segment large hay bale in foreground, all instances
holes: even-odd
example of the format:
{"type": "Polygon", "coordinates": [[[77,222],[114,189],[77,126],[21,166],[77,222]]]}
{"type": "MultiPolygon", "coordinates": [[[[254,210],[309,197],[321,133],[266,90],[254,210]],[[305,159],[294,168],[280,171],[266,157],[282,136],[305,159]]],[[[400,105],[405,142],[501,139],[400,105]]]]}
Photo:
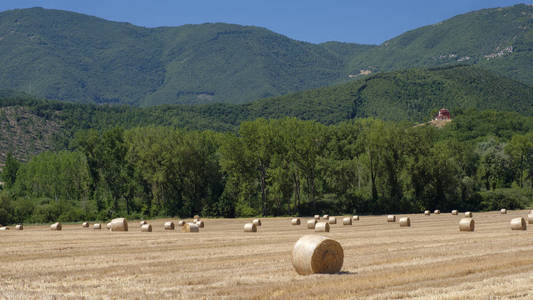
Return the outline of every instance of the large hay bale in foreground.
{"type": "Polygon", "coordinates": [[[314,215],[314,219],[318,221],[320,220],[320,215],[314,215]]]}
{"type": "Polygon", "coordinates": [[[352,218],[348,217],[344,217],[346,218],[343,218],[343,225],[352,225],[352,218]]]}
{"type": "Polygon", "coordinates": [[[425,210],[424,213],[424,215],[429,216],[431,214],[429,210],[425,210]]]}
{"type": "Polygon", "coordinates": [[[95,223],[93,226],[93,230],[101,230],[102,227],[100,223],[95,223]]]}
{"type": "Polygon", "coordinates": [[[307,228],[310,229],[315,229],[315,228],[317,221],[316,219],[311,219],[313,220],[308,220],[307,223],[307,228]]]}
{"type": "Polygon", "coordinates": [[[57,222],[53,224],[50,227],[50,229],[54,231],[58,231],[62,230],[62,226],[60,222],[57,222]]]}
{"type": "Polygon", "coordinates": [[[169,221],[167,222],[165,222],[164,225],[164,229],[167,230],[174,230],[175,228],[175,224],[173,222],[169,221]]]}
{"type": "Polygon", "coordinates": [[[387,218],[387,222],[396,222],[396,216],[394,215],[388,215],[387,218]]]}
{"type": "Polygon", "coordinates": [[[307,235],[300,238],[294,245],[292,253],[292,264],[297,273],[301,275],[307,275],[317,273],[323,273],[328,274],[337,273],[341,270],[343,263],[344,255],[342,246],[336,241],[322,236],[314,235],[307,235]]]}
{"type": "Polygon", "coordinates": [[[261,220],[259,219],[254,219],[252,222],[253,224],[257,226],[261,226],[261,220]]]}
{"type": "Polygon", "coordinates": [[[315,232],[329,232],[330,230],[330,228],[329,223],[325,222],[317,222],[315,225],[315,232]]]}
{"type": "Polygon", "coordinates": [[[352,218],[353,221],[359,221],[359,216],[358,215],[354,215],[352,218]]]}
{"type": "Polygon", "coordinates": [[[507,214],[507,210],[502,208],[500,211],[501,214],[507,214]]]}
{"type": "Polygon", "coordinates": [[[434,210],[434,214],[440,214],[440,210],[434,210]]]}
{"type": "Polygon", "coordinates": [[[0,231],[5,231],[9,230],[9,228],[5,226],[1,227],[0,226],[0,231]]]}
{"type": "Polygon", "coordinates": [[[410,219],[409,217],[403,217],[399,219],[399,221],[400,227],[410,227],[411,224],[410,219]]]}
{"type": "Polygon", "coordinates": [[[510,224],[511,228],[511,230],[525,230],[527,229],[527,225],[525,219],[521,217],[517,218],[515,218],[511,220],[510,224]]]}
{"type": "Polygon", "coordinates": [[[184,220],[180,220],[179,222],[178,220],[178,226],[182,227],[183,226],[184,226],[186,222],[184,220]]]}
{"type": "Polygon", "coordinates": [[[112,220],[110,224],[111,224],[111,231],[128,231],[128,224],[126,219],[124,218],[116,218],[112,220]]]}
{"type": "Polygon", "coordinates": [[[462,218],[459,223],[459,230],[462,231],[474,231],[475,227],[475,223],[473,219],[471,218],[462,218]]]}
{"type": "Polygon", "coordinates": [[[89,223],[87,222],[83,222],[82,225],[83,228],[89,228],[89,223]]]}
{"type": "Polygon", "coordinates": [[[204,222],[203,220],[199,220],[194,223],[200,228],[204,228],[204,222]]]}
{"type": "Polygon", "coordinates": [[[299,218],[294,218],[291,220],[291,224],[294,225],[300,225],[301,223],[299,218]]]}
{"type": "Polygon", "coordinates": [[[23,230],[23,225],[21,224],[19,224],[15,226],[15,230],[23,230]]]}
{"type": "Polygon", "coordinates": [[[466,212],[465,213],[465,217],[468,218],[472,218],[473,216],[472,212],[468,211],[466,212]]]}
{"type": "Polygon", "coordinates": [[[246,223],[244,226],[244,232],[257,232],[257,226],[253,223],[246,223]]]}
{"type": "Polygon", "coordinates": [[[532,214],[528,214],[528,218],[527,216],[528,222],[529,224],[533,224],[533,212],[532,214]]]}
{"type": "Polygon", "coordinates": [[[458,215],[458,211],[456,210],[452,210],[451,213],[453,215],[458,215]]]}
{"type": "Polygon", "coordinates": [[[183,226],[181,231],[184,232],[199,232],[199,226],[193,223],[185,223],[185,225],[183,226]]]}
{"type": "Polygon", "coordinates": [[[142,231],[140,232],[152,232],[152,225],[150,224],[146,224],[142,225],[140,230],[142,231]]]}
{"type": "Polygon", "coordinates": [[[331,224],[337,224],[337,220],[336,217],[331,216],[330,218],[329,216],[328,223],[331,224]]]}

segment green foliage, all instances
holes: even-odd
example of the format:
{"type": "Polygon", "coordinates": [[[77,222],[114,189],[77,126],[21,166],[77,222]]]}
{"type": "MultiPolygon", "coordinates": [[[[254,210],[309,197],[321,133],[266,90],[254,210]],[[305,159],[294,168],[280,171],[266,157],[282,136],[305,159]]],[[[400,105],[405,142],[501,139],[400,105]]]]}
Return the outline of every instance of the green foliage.
{"type": "Polygon", "coordinates": [[[20,166],[20,164],[17,160],[12,154],[10,151],[7,155],[5,162],[5,165],[2,170],[1,174],[1,178],[4,183],[5,187],[8,188],[12,187],[16,180],[17,173],[20,166]]]}

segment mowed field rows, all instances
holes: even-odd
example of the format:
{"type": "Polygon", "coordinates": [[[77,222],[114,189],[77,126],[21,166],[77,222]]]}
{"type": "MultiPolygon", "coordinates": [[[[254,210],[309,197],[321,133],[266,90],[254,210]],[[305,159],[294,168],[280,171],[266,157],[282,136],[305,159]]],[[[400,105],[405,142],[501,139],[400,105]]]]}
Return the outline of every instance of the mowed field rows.
{"type": "Polygon", "coordinates": [[[129,221],[129,232],[96,231],[76,225],[64,225],[62,231],[50,231],[48,226],[26,226],[24,230],[0,232],[0,298],[17,299],[40,298],[126,298],[130,299],[169,298],[203,299],[208,298],[312,298],[333,299],[358,298],[382,299],[389,298],[481,299],[533,298],[533,227],[526,231],[510,231],[510,220],[515,217],[527,217],[527,211],[509,211],[504,216],[497,212],[474,213],[475,232],[459,232],[458,223],[463,215],[453,216],[449,213],[427,216],[422,214],[410,215],[412,227],[400,227],[398,223],[388,223],[385,216],[363,216],[351,226],[343,226],[340,217],[329,233],[319,233],[340,242],[344,250],[344,265],[340,274],[300,276],[294,270],[291,263],[291,249],[299,237],[316,232],[306,229],[306,218],[302,218],[302,225],[292,226],[289,218],[263,218],[257,233],[243,233],[243,224],[252,219],[204,219],[206,226],[197,233],[181,233],[178,226],[176,231],[163,231],[163,223],[169,219],[150,220],[154,232],[140,232],[137,221],[129,221]]]}

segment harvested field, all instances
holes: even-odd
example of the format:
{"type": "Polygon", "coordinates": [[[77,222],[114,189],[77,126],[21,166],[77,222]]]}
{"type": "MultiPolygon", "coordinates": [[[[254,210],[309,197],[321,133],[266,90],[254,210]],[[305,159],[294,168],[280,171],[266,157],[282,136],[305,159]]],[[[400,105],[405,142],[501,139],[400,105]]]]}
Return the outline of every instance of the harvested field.
{"type": "MultiPolygon", "coordinates": [[[[402,228],[396,223],[388,223],[385,216],[363,216],[351,226],[332,225],[329,233],[315,233],[304,226],[292,226],[289,218],[261,218],[262,225],[255,234],[243,233],[243,225],[250,219],[203,219],[207,226],[195,234],[164,230],[163,224],[170,219],[149,220],[155,230],[151,234],[133,230],[125,232],[96,231],[84,228],[78,224],[63,226],[63,231],[50,231],[49,226],[25,226],[24,231],[11,230],[0,233],[0,298],[135,298],[183,298],[192,299],[215,298],[311,298],[334,299],[357,298],[383,299],[388,298],[483,299],[530,298],[533,293],[533,230],[521,231],[509,230],[510,219],[527,216],[528,211],[509,211],[505,214],[495,211],[473,214],[476,225],[475,232],[460,232],[457,225],[463,215],[455,216],[447,212],[427,217],[422,214],[398,215],[411,217],[411,228],[402,228]],[[291,263],[291,253],[295,242],[304,234],[319,234],[338,241],[344,249],[344,264],[340,274],[300,276],[296,273],[291,263]]],[[[304,225],[308,218],[301,218],[304,225]]]]}

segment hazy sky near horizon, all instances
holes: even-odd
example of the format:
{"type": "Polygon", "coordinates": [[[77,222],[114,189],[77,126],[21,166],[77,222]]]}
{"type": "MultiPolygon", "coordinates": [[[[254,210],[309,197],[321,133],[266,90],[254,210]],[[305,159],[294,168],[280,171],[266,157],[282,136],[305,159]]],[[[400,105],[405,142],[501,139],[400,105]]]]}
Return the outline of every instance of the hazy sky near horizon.
{"type": "Polygon", "coordinates": [[[351,0],[271,0],[265,1],[243,0],[198,0],[190,1],[168,0],[30,0],[0,0],[0,11],[19,8],[27,8],[37,6],[72,11],[95,16],[109,20],[127,22],[144,27],[174,26],[212,22],[223,22],[236,24],[261,26],[294,39],[316,43],[328,41],[337,41],[370,44],[379,44],[406,31],[422,26],[436,23],[456,15],[479,9],[514,5],[520,3],[533,4],[533,0],[382,0],[369,0],[365,1],[351,0]]]}

